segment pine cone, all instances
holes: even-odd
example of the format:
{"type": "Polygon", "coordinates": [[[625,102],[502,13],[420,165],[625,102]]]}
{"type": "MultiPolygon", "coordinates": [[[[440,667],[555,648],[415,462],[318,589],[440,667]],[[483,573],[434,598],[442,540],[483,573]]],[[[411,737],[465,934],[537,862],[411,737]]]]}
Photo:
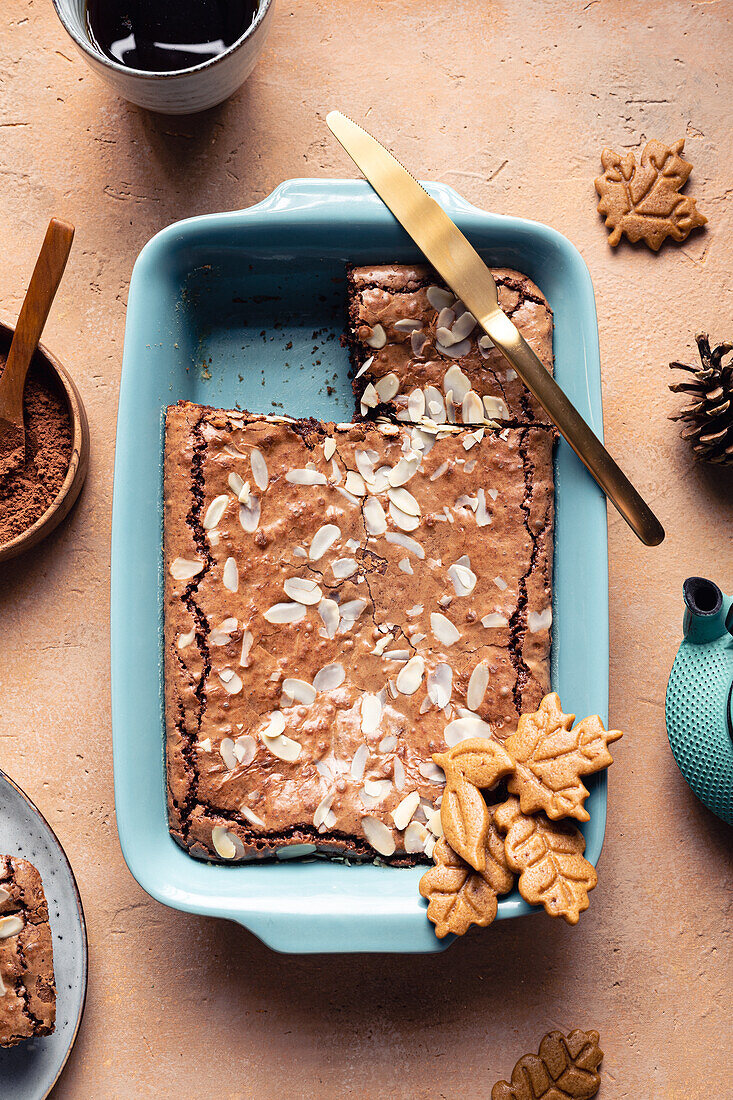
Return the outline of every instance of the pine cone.
{"type": "Polygon", "coordinates": [[[691,402],[683,408],[678,415],[670,416],[670,420],[686,422],[681,433],[683,439],[689,440],[696,457],[712,463],[733,464],[733,357],[723,364],[723,360],[733,349],[733,344],[723,343],[711,350],[708,336],[700,333],[696,338],[702,366],[691,366],[676,362],[670,364],[671,369],[684,370],[694,376],[691,380],[670,384],[670,390],[676,393],[680,392],[688,394],[691,402]]]}

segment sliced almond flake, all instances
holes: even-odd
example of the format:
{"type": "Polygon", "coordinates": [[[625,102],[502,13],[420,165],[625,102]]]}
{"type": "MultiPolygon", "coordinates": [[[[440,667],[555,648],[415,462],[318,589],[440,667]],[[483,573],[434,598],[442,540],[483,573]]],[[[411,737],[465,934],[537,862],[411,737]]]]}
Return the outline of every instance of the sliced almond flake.
{"type": "Polygon", "coordinates": [[[425,398],[421,389],[414,388],[408,397],[408,411],[409,419],[416,423],[425,414],[425,398]]]}
{"type": "Polygon", "coordinates": [[[398,743],[398,739],[395,735],[391,734],[384,737],[380,742],[378,747],[380,752],[387,753],[392,753],[397,749],[398,743]]]}
{"type": "Polygon", "coordinates": [[[514,381],[518,377],[516,371],[510,368],[505,373],[505,380],[508,382],[514,381]]]}
{"type": "Polygon", "coordinates": [[[415,633],[411,635],[412,644],[416,646],[422,642],[428,636],[423,633],[415,633]]]}
{"type": "Polygon", "coordinates": [[[242,643],[242,647],[240,657],[240,666],[245,668],[249,667],[249,655],[253,642],[253,636],[251,632],[246,629],[243,634],[242,643]]]}
{"type": "Polygon", "coordinates": [[[454,404],[461,404],[464,398],[471,388],[470,380],[456,363],[449,367],[444,374],[443,383],[443,388],[445,393],[452,391],[454,404]]]}
{"type": "Polygon", "coordinates": [[[434,670],[429,673],[427,680],[427,691],[429,700],[437,707],[441,709],[448,705],[451,699],[452,689],[453,670],[449,664],[442,662],[437,664],[434,670]]]}
{"type": "Polygon", "coordinates": [[[431,709],[432,705],[431,700],[426,696],[422,701],[419,710],[420,715],[427,713],[427,711],[431,709]]]}
{"type": "Polygon", "coordinates": [[[271,606],[262,614],[266,621],[275,624],[293,624],[302,621],[306,614],[306,609],[304,605],[298,602],[282,602],[271,606]]]}
{"type": "Polygon", "coordinates": [[[17,915],[11,915],[0,918],[0,940],[2,940],[13,937],[19,934],[25,926],[24,919],[17,915]]]}
{"type": "Polygon", "coordinates": [[[410,575],[414,575],[414,571],[407,557],[403,557],[398,563],[398,568],[404,573],[410,575]]]}
{"type": "Polygon", "coordinates": [[[343,473],[335,457],[333,457],[331,461],[331,480],[334,485],[339,485],[343,479],[343,473]]]}
{"type": "Polygon", "coordinates": [[[396,789],[400,791],[404,789],[406,778],[405,769],[402,760],[396,755],[393,762],[393,778],[396,789]]]}
{"type": "Polygon", "coordinates": [[[226,444],[223,449],[223,453],[225,453],[231,457],[240,458],[246,457],[245,453],[240,450],[234,445],[226,444]]]}
{"type": "Polygon", "coordinates": [[[179,557],[172,562],[169,569],[170,574],[176,581],[186,580],[190,580],[201,572],[204,567],[204,563],[200,561],[181,558],[179,557]]]}
{"type": "Polygon", "coordinates": [[[218,530],[213,530],[206,533],[206,537],[212,547],[218,546],[220,540],[220,536],[218,530]]]}
{"type": "Polygon", "coordinates": [[[229,669],[224,669],[218,675],[223,687],[230,695],[234,695],[240,693],[243,686],[243,682],[237,673],[229,669]]]}
{"type": "Polygon", "coordinates": [[[495,628],[499,628],[507,626],[508,622],[505,616],[497,612],[492,612],[482,617],[481,622],[484,627],[488,629],[495,628]]]}
{"type": "Polygon", "coordinates": [[[393,327],[397,332],[404,333],[410,333],[418,331],[422,328],[422,321],[411,318],[404,318],[395,321],[393,327]]]}
{"type": "Polygon", "coordinates": [[[339,661],[325,666],[318,671],[315,676],[313,682],[313,686],[316,691],[330,691],[336,689],[344,682],[346,675],[343,665],[339,661]]]}
{"type": "Polygon", "coordinates": [[[377,695],[370,693],[365,693],[361,699],[361,731],[368,735],[375,733],[379,726],[382,714],[382,705],[377,695]]]}
{"type": "Polygon", "coordinates": [[[455,592],[458,597],[467,597],[474,589],[477,582],[476,574],[469,568],[463,565],[457,563],[448,568],[448,575],[453,585],[455,592]]]}
{"type": "Polygon", "coordinates": [[[404,531],[411,531],[415,530],[419,527],[420,523],[419,519],[414,516],[404,512],[392,502],[390,502],[389,509],[390,516],[395,524],[404,531]]]}
{"type": "Polygon", "coordinates": [[[463,424],[482,424],[484,419],[484,413],[482,401],[478,394],[470,389],[463,399],[461,411],[463,424]]]}
{"type": "Polygon", "coordinates": [[[199,742],[199,747],[201,751],[208,752],[212,752],[212,743],[210,738],[206,738],[199,742]]]}
{"type": "Polygon", "coordinates": [[[385,403],[390,401],[395,397],[399,390],[399,380],[397,375],[393,372],[389,372],[378,380],[375,385],[375,389],[380,402],[385,403]]]}
{"type": "Polygon", "coordinates": [[[364,773],[369,753],[368,748],[366,744],[361,744],[357,748],[351,763],[350,771],[350,775],[352,779],[358,782],[362,780],[364,773]]]}
{"type": "Polygon", "coordinates": [[[449,330],[449,335],[453,336],[450,330],[456,319],[456,315],[452,308],[446,306],[439,311],[436,321],[436,328],[443,328],[449,330]]]}
{"type": "Polygon", "coordinates": [[[469,508],[475,512],[478,507],[478,497],[472,497],[466,494],[462,494],[456,499],[455,506],[457,508],[469,508]]]}
{"type": "Polygon", "coordinates": [[[335,452],[336,447],[335,442],[332,437],[328,436],[323,443],[323,449],[324,459],[327,461],[331,460],[335,452]]]}
{"type": "MultiPolygon", "coordinates": [[[[436,339],[442,347],[449,347],[457,342],[450,329],[440,325],[436,330],[436,339]]],[[[444,312],[452,314],[452,311],[448,310],[444,312]]]]}
{"type": "Polygon", "coordinates": [[[398,462],[394,468],[389,471],[388,478],[389,487],[396,488],[404,485],[409,481],[419,468],[421,460],[421,455],[411,451],[408,456],[402,457],[398,462]]]}
{"type": "Polygon", "coordinates": [[[387,532],[384,539],[389,543],[399,546],[413,554],[421,560],[425,559],[425,552],[422,546],[417,540],[399,532],[387,532]]]}
{"type": "Polygon", "coordinates": [[[437,311],[450,306],[454,300],[454,295],[449,291],[434,285],[428,288],[426,294],[429,304],[437,311]]]}
{"type": "Polygon", "coordinates": [[[333,599],[323,599],[318,606],[318,612],[324,624],[327,636],[331,639],[335,637],[340,621],[340,613],[338,605],[333,599]]]}
{"type": "Polygon", "coordinates": [[[445,784],[445,775],[442,769],[437,766],[433,761],[422,761],[417,769],[424,778],[433,783],[443,785],[445,784]]]}
{"type": "MultiPolygon", "coordinates": [[[[363,482],[370,485],[374,482],[375,475],[374,468],[374,462],[367,451],[358,448],[355,452],[355,458],[358,474],[353,476],[359,477],[360,476],[363,482]]],[[[364,495],[364,493],[350,487],[348,483],[348,473],[347,475],[347,489],[357,495],[364,495]]]]}
{"type": "Polygon", "coordinates": [[[313,579],[296,577],[286,579],[283,586],[285,593],[290,599],[306,606],[315,605],[319,603],[323,596],[320,586],[313,579]]]}
{"type": "Polygon", "coordinates": [[[346,491],[357,497],[361,497],[365,496],[367,492],[364,480],[360,474],[355,471],[349,470],[346,475],[345,487],[346,491]]]}
{"type": "Polygon", "coordinates": [[[320,801],[314,813],[313,822],[314,826],[317,827],[325,823],[328,813],[331,809],[332,804],[335,798],[335,792],[328,792],[320,801]]]}
{"type": "Polygon", "coordinates": [[[238,761],[234,751],[234,743],[232,739],[227,737],[222,740],[219,747],[220,754],[228,770],[232,771],[237,767],[238,761]]]}
{"type": "Polygon", "coordinates": [[[290,468],[285,475],[285,480],[292,484],[307,486],[323,485],[327,484],[327,480],[324,474],[318,470],[305,468],[290,468]]]}
{"type": "Polygon", "coordinates": [[[227,494],[222,494],[213,499],[209,505],[204,516],[202,523],[205,530],[211,530],[217,527],[220,521],[223,516],[230,498],[227,494]]]}
{"type": "Polygon", "coordinates": [[[345,498],[352,506],[357,507],[361,505],[361,499],[353,495],[353,494],[338,486],[335,486],[335,491],[345,498]]]}
{"type": "Polygon", "coordinates": [[[410,338],[412,354],[418,358],[424,358],[424,351],[426,346],[429,342],[428,336],[424,333],[420,331],[416,331],[411,334],[410,338]]]}
{"type": "Polygon", "coordinates": [[[386,646],[392,642],[393,638],[393,634],[389,633],[378,640],[372,652],[372,655],[381,656],[386,648],[386,646]]]}
{"type": "Polygon", "coordinates": [[[475,318],[467,309],[456,321],[452,328],[452,334],[455,341],[460,341],[471,335],[477,323],[475,318]]]}
{"type": "Polygon", "coordinates": [[[498,588],[502,591],[507,590],[508,586],[507,582],[500,576],[496,576],[494,579],[494,582],[498,588]]]}
{"type": "Polygon", "coordinates": [[[431,474],[429,480],[432,482],[436,481],[439,478],[448,470],[449,466],[449,462],[444,462],[431,474]]]}
{"type": "Polygon", "coordinates": [[[410,659],[410,649],[400,649],[398,650],[391,650],[384,653],[384,657],[393,661],[406,662],[410,659]]]}
{"type": "Polygon", "coordinates": [[[222,826],[214,826],[212,830],[212,844],[218,855],[223,859],[230,860],[236,857],[243,858],[244,854],[244,846],[237,836],[222,826]]]}
{"type": "Polygon", "coordinates": [[[253,478],[257,486],[260,490],[265,491],[269,484],[269,473],[266,461],[260,450],[256,447],[252,449],[250,459],[253,478]]]}
{"type": "Polygon", "coordinates": [[[437,387],[430,385],[426,385],[424,392],[425,402],[431,419],[434,424],[440,424],[446,422],[446,412],[442,394],[437,387]]]}
{"type": "Polygon", "coordinates": [[[391,814],[393,820],[396,828],[401,831],[406,829],[412,818],[420,803],[420,797],[418,791],[413,791],[404,797],[391,814]]]}
{"type": "Polygon", "coordinates": [[[475,445],[477,441],[473,433],[468,433],[462,442],[464,450],[468,451],[475,445]]]}
{"type": "Polygon", "coordinates": [[[364,834],[369,844],[380,854],[386,857],[393,855],[396,847],[395,841],[389,828],[378,818],[370,816],[366,816],[361,819],[364,834]]]}
{"type": "Polygon", "coordinates": [[[298,759],[301,752],[302,747],[299,742],[295,741],[283,734],[271,737],[263,733],[262,738],[266,748],[274,755],[283,761],[291,763],[298,759]]]}
{"type": "Polygon", "coordinates": [[[529,611],[527,618],[527,625],[530,633],[536,633],[549,629],[552,623],[552,611],[550,607],[546,607],[542,612],[529,611]]]}
{"type": "Polygon", "coordinates": [[[426,808],[425,813],[427,826],[436,838],[441,838],[444,834],[441,818],[440,809],[426,808]]]}
{"type": "Polygon", "coordinates": [[[351,628],[361,615],[367,606],[367,600],[359,598],[353,600],[347,601],[339,606],[340,620],[339,633],[343,633],[351,628]]]}
{"type": "Polygon", "coordinates": [[[444,736],[447,746],[453,747],[462,741],[472,738],[489,738],[492,734],[491,726],[477,717],[463,717],[448,723],[444,730],[444,736]]]}
{"type": "Polygon", "coordinates": [[[359,378],[370,369],[374,361],[375,356],[371,356],[367,358],[357,373],[355,378],[359,378]]]}
{"type": "Polygon", "coordinates": [[[223,584],[226,589],[231,592],[237,592],[239,585],[239,575],[236,560],[231,556],[227,558],[224,567],[222,577],[223,584]]]}
{"type": "Polygon", "coordinates": [[[431,628],[437,640],[446,646],[450,646],[459,640],[461,636],[459,631],[453,623],[445,616],[439,613],[432,612],[430,618],[431,624],[431,628]]]}
{"type": "Polygon", "coordinates": [[[292,552],[293,557],[303,559],[308,557],[306,550],[300,546],[296,546],[292,552]]]}
{"type": "Polygon", "coordinates": [[[479,488],[477,492],[477,497],[478,505],[476,511],[476,522],[478,527],[484,527],[491,524],[491,517],[487,509],[484,488],[479,488]]]}
{"type": "Polygon", "coordinates": [[[332,561],[331,568],[335,578],[338,580],[343,580],[353,575],[359,568],[358,562],[352,558],[343,558],[332,561]]]}
{"type": "Polygon", "coordinates": [[[478,338],[478,346],[483,350],[489,350],[495,346],[491,338],[486,334],[484,334],[478,338]]]}
{"type": "Polygon", "coordinates": [[[431,835],[429,835],[427,841],[426,841],[424,850],[426,855],[429,859],[433,858],[434,849],[437,842],[435,838],[431,835]]]}
{"type": "Polygon", "coordinates": [[[487,493],[491,498],[495,502],[499,494],[497,489],[487,489],[487,493]]]}
{"type": "Polygon", "coordinates": [[[282,690],[285,695],[295,702],[308,706],[314,702],[316,697],[316,688],[309,683],[301,679],[295,678],[284,678],[282,685],[282,690]]]}
{"type": "Polygon", "coordinates": [[[224,620],[219,626],[212,629],[209,634],[208,640],[211,645],[216,646],[228,645],[231,640],[231,634],[237,630],[238,623],[237,619],[232,617],[224,620]]]}
{"type": "Polygon", "coordinates": [[[404,846],[407,853],[413,854],[422,852],[429,835],[424,825],[417,821],[412,821],[406,828],[404,836],[404,846]]]}
{"type": "Polygon", "coordinates": [[[363,512],[364,521],[366,529],[368,535],[377,536],[384,534],[387,529],[386,519],[384,511],[380,502],[376,497],[370,496],[364,505],[363,512]]]}
{"type": "Polygon", "coordinates": [[[423,678],[424,672],[424,660],[421,656],[417,655],[410,659],[407,663],[400,671],[396,679],[396,684],[398,691],[402,694],[410,696],[414,694],[419,688],[423,678]]]}
{"type": "Polygon", "coordinates": [[[257,751],[257,743],[254,737],[248,734],[238,736],[234,742],[234,753],[238,762],[244,766],[248,766],[253,761],[257,751]]]}
{"type": "Polygon", "coordinates": [[[484,699],[489,679],[489,670],[486,661],[482,661],[477,664],[472,673],[468,683],[466,699],[469,708],[474,711],[480,706],[484,699]]]}
{"type": "Polygon", "coordinates": [[[337,541],[341,538],[341,531],[339,527],[333,524],[327,524],[320,527],[316,532],[312,540],[309,552],[309,559],[312,561],[320,560],[324,553],[337,541]]]}
{"type": "Polygon", "coordinates": [[[390,487],[387,491],[387,495],[392,504],[401,511],[411,516],[419,517],[421,513],[420,505],[412,494],[408,490],[403,487],[394,488],[390,487]]]}
{"type": "Polygon", "coordinates": [[[370,381],[365,388],[362,394],[360,402],[360,410],[362,415],[366,415],[367,409],[376,407],[379,403],[379,397],[374,386],[370,381]]]}
{"type": "Polygon", "coordinates": [[[192,630],[186,633],[179,634],[177,641],[177,647],[180,651],[186,648],[195,640],[196,632],[195,626],[192,630]]]}
{"type": "Polygon", "coordinates": [[[484,396],[483,400],[483,404],[486,414],[489,419],[509,419],[509,410],[504,400],[498,397],[488,396],[484,396]]]}
{"type": "Polygon", "coordinates": [[[385,346],[387,342],[387,338],[385,330],[381,324],[377,323],[372,327],[370,336],[364,341],[368,346],[376,350],[378,350],[385,346]]]}
{"type": "Polygon", "coordinates": [[[259,499],[251,494],[247,502],[240,504],[239,513],[239,521],[242,528],[246,533],[254,533],[257,529],[259,525],[261,510],[259,499]]]}
{"type": "Polygon", "coordinates": [[[249,807],[243,804],[240,808],[241,813],[251,825],[258,827],[265,828],[266,826],[264,821],[249,807]]]}
{"type": "Polygon", "coordinates": [[[449,346],[436,342],[436,350],[441,354],[447,357],[454,358],[462,358],[469,354],[471,349],[471,345],[470,340],[466,339],[449,346]]]}
{"type": "Polygon", "coordinates": [[[395,685],[392,680],[388,680],[388,689],[391,696],[394,700],[398,697],[398,693],[395,685]]]}

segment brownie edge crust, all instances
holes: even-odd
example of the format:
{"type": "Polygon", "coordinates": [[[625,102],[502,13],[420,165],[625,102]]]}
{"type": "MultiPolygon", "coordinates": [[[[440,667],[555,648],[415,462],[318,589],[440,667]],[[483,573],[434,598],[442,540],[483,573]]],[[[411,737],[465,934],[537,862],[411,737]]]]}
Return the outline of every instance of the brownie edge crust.
{"type": "Polygon", "coordinates": [[[13,1046],[25,1040],[51,1034],[55,1027],[56,1005],[56,989],[54,976],[52,936],[48,918],[48,909],[39,872],[26,860],[10,856],[0,856],[0,1047],[13,1046]]]}
{"type": "Polygon", "coordinates": [[[320,853],[404,865],[428,860],[437,836],[443,779],[430,757],[467,734],[505,737],[515,729],[520,710],[536,706],[549,687],[553,505],[552,460],[554,433],[543,424],[474,429],[448,425],[434,433],[415,425],[368,423],[337,425],[213,409],[182,403],[167,410],[164,477],[165,695],[169,821],[172,836],[195,857],[228,861],[320,853]]]}

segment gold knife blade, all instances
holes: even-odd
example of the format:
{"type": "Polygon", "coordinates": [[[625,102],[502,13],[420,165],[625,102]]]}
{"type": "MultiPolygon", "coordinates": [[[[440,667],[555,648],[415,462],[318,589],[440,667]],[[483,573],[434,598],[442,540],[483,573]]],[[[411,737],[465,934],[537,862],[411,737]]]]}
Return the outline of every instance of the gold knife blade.
{"type": "Polygon", "coordinates": [[[338,111],[331,111],[326,119],[329,128],[377,193],[448,285],[463,302],[524,382],[630,527],[646,545],[658,545],[666,537],[662,525],[498,304],[496,284],[488,268],[470,243],[439,205],[404,167],[371,135],[338,111]]]}

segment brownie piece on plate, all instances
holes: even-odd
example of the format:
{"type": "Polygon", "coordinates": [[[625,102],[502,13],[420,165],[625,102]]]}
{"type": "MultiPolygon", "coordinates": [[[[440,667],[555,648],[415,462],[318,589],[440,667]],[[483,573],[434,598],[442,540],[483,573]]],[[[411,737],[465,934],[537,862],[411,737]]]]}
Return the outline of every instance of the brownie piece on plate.
{"type": "Polygon", "coordinates": [[[165,694],[170,829],[176,840],[199,858],[244,859],[319,851],[352,858],[383,858],[399,864],[425,860],[434,843],[443,778],[430,756],[470,734],[506,736],[515,729],[520,711],[534,708],[549,688],[553,506],[552,475],[553,432],[542,425],[473,430],[451,425],[430,429],[394,423],[331,424],[218,410],[182,403],[167,411],[165,463],[165,694]]]}
{"type": "Polygon", "coordinates": [[[11,856],[0,856],[0,1046],[11,1046],[25,1040],[50,1034],[54,1031],[56,1010],[56,990],[54,978],[52,936],[48,918],[48,909],[39,872],[26,860],[11,856]]]}
{"type": "MultiPolygon", "coordinates": [[[[355,370],[354,389],[362,415],[379,406],[395,406],[399,420],[416,421],[423,415],[438,422],[479,423],[485,417],[496,421],[550,423],[545,413],[462,304],[428,265],[386,265],[350,268],[348,286],[351,352],[355,370]]],[[[552,335],[552,312],[541,290],[526,276],[511,269],[491,269],[497,284],[499,305],[508,314],[550,373],[553,368],[552,335]]]]}

